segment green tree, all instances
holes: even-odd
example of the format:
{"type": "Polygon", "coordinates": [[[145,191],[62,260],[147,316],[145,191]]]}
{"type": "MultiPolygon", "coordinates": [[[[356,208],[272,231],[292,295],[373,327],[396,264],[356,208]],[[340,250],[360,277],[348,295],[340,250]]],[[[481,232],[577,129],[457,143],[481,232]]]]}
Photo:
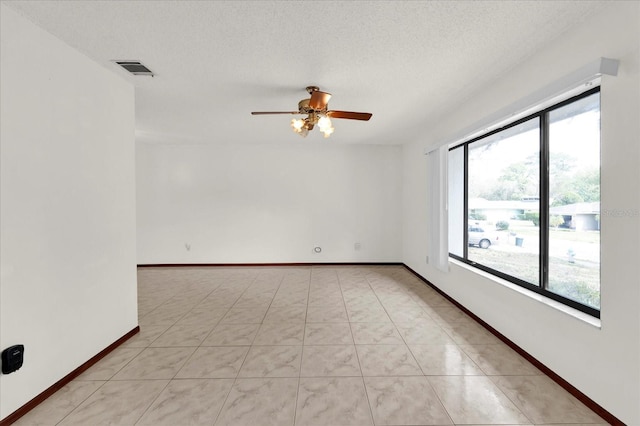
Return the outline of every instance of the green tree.
{"type": "Polygon", "coordinates": [[[509,222],[507,221],[502,220],[496,222],[496,229],[499,230],[508,230],[509,228],[509,222]]]}
{"type": "Polygon", "coordinates": [[[600,200],[600,174],[599,169],[593,168],[579,171],[572,178],[570,183],[573,190],[586,202],[594,202],[600,200]]]}
{"type": "Polygon", "coordinates": [[[560,152],[555,152],[551,154],[549,164],[549,174],[553,177],[560,178],[568,174],[575,168],[576,164],[576,158],[568,154],[560,152]]]}
{"type": "Polygon", "coordinates": [[[538,212],[525,212],[524,216],[524,220],[527,220],[532,221],[535,226],[539,226],[540,223],[539,214],[538,212]]]}
{"type": "Polygon", "coordinates": [[[551,215],[549,219],[550,223],[550,226],[558,228],[557,227],[565,222],[562,216],[558,215],[551,215]]]}
{"type": "Polygon", "coordinates": [[[555,207],[556,206],[562,206],[582,202],[585,200],[578,193],[571,191],[567,191],[560,194],[556,197],[553,197],[553,201],[551,205],[555,207]]]}
{"type": "MultiPolygon", "coordinates": [[[[599,201],[600,193],[600,175],[598,169],[586,169],[575,172],[576,164],[576,158],[568,154],[559,152],[551,155],[549,165],[549,197],[554,200],[553,206],[566,205],[581,202],[599,201]]],[[[535,153],[522,161],[511,164],[504,168],[496,181],[483,185],[479,183],[472,185],[475,189],[473,196],[484,198],[488,200],[520,200],[525,196],[529,196],[539,194],[539,153],[535,153]]]]}
{"type": "Polygon", "coordinates": [[[469,217],[467,217],[471,220],[486,220],[487,218],[486,214],[479,212],[478,212],[474,209],[472,209],[469,213],[469,217]]]}
{"type": "Polygon", "coordinates": [[[521,200],[524,196],[538,193],[539,171],[532,161],[527,160],[522,162],[512,163],[504,169],[498,180],[488,193],[484,194],[488,200],[521,200]]]}

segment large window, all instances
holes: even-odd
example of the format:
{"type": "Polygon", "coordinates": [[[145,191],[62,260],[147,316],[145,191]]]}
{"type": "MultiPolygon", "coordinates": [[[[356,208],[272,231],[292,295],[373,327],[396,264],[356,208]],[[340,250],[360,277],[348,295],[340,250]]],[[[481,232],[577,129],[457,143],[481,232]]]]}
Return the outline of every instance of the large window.
{"type": "Polygon", "coordinates": [[[600,99],[599,87],[450,149],[449,154],[449,238],[450,256],[597,317],[600,311],[600,99]]]}

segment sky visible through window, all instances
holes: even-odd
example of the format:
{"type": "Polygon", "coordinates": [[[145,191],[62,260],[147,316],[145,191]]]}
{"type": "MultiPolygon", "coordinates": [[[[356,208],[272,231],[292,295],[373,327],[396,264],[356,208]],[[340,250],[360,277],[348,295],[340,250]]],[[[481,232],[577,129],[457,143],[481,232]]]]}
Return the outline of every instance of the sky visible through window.
{"type": "MultiPolygon", "coordinates": [[[[600,131],[599,110],[591,110],[584,113],[572,116],[552,124],[553,132],[553,137],[565,141],[574,141],[574,143],[564,143],[556,146],[553,153],[561,153],[573,157],[584,168],[600,168],[600,131]]],[[[519,161],[523,156],[523,152],[530,156],[539,151],[539,130],[536,128],[531,130],[511,136],[508,144],[489,144],[483,149],[479,149],[474,155],[476,159],[493,165],[484,169],[481,175],[473,177],[475,179],[493,181],[501,175],[505,167],[519,161]]]]}

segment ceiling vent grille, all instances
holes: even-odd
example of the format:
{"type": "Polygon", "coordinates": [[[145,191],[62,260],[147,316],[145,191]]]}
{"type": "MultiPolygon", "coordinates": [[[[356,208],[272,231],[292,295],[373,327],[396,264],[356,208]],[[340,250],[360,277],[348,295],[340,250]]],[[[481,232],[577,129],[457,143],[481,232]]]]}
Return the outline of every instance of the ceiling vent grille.
{"type": "Polygon", "coordinates": [[[127,71],[134,75],[152,76],[153,78],[154,73],[148,68],[139,61],[131,60],[115,60],[114,62],[119,65],[127,71]]]}

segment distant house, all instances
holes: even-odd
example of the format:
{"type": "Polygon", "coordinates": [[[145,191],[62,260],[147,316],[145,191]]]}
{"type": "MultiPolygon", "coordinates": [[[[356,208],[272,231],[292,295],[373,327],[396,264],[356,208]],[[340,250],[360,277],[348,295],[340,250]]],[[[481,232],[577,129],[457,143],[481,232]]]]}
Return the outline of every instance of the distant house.
{"type": "Polygon", "coordinates": [[[506,221],[514,219],[520,219],[525,212],[532,211],[538,211],[539,207],[539,201],[537,197],[528,197],[521,200],[501,200],[495,201],[482,198],[473,198],[469,199],[469,210],[471,213],[484,215],[488,221],[493,222],[502,221],[506,221]]]}
{"type": "Polygon", "coordinates": [[[583,202],[559,206],[550,208],[550,215],[559,215],[563,217],[564,223],[562,226],[572,229],[579,230],[599,230],[600,228],[599,216],[600,212],[600,202],[583,202]]]}

